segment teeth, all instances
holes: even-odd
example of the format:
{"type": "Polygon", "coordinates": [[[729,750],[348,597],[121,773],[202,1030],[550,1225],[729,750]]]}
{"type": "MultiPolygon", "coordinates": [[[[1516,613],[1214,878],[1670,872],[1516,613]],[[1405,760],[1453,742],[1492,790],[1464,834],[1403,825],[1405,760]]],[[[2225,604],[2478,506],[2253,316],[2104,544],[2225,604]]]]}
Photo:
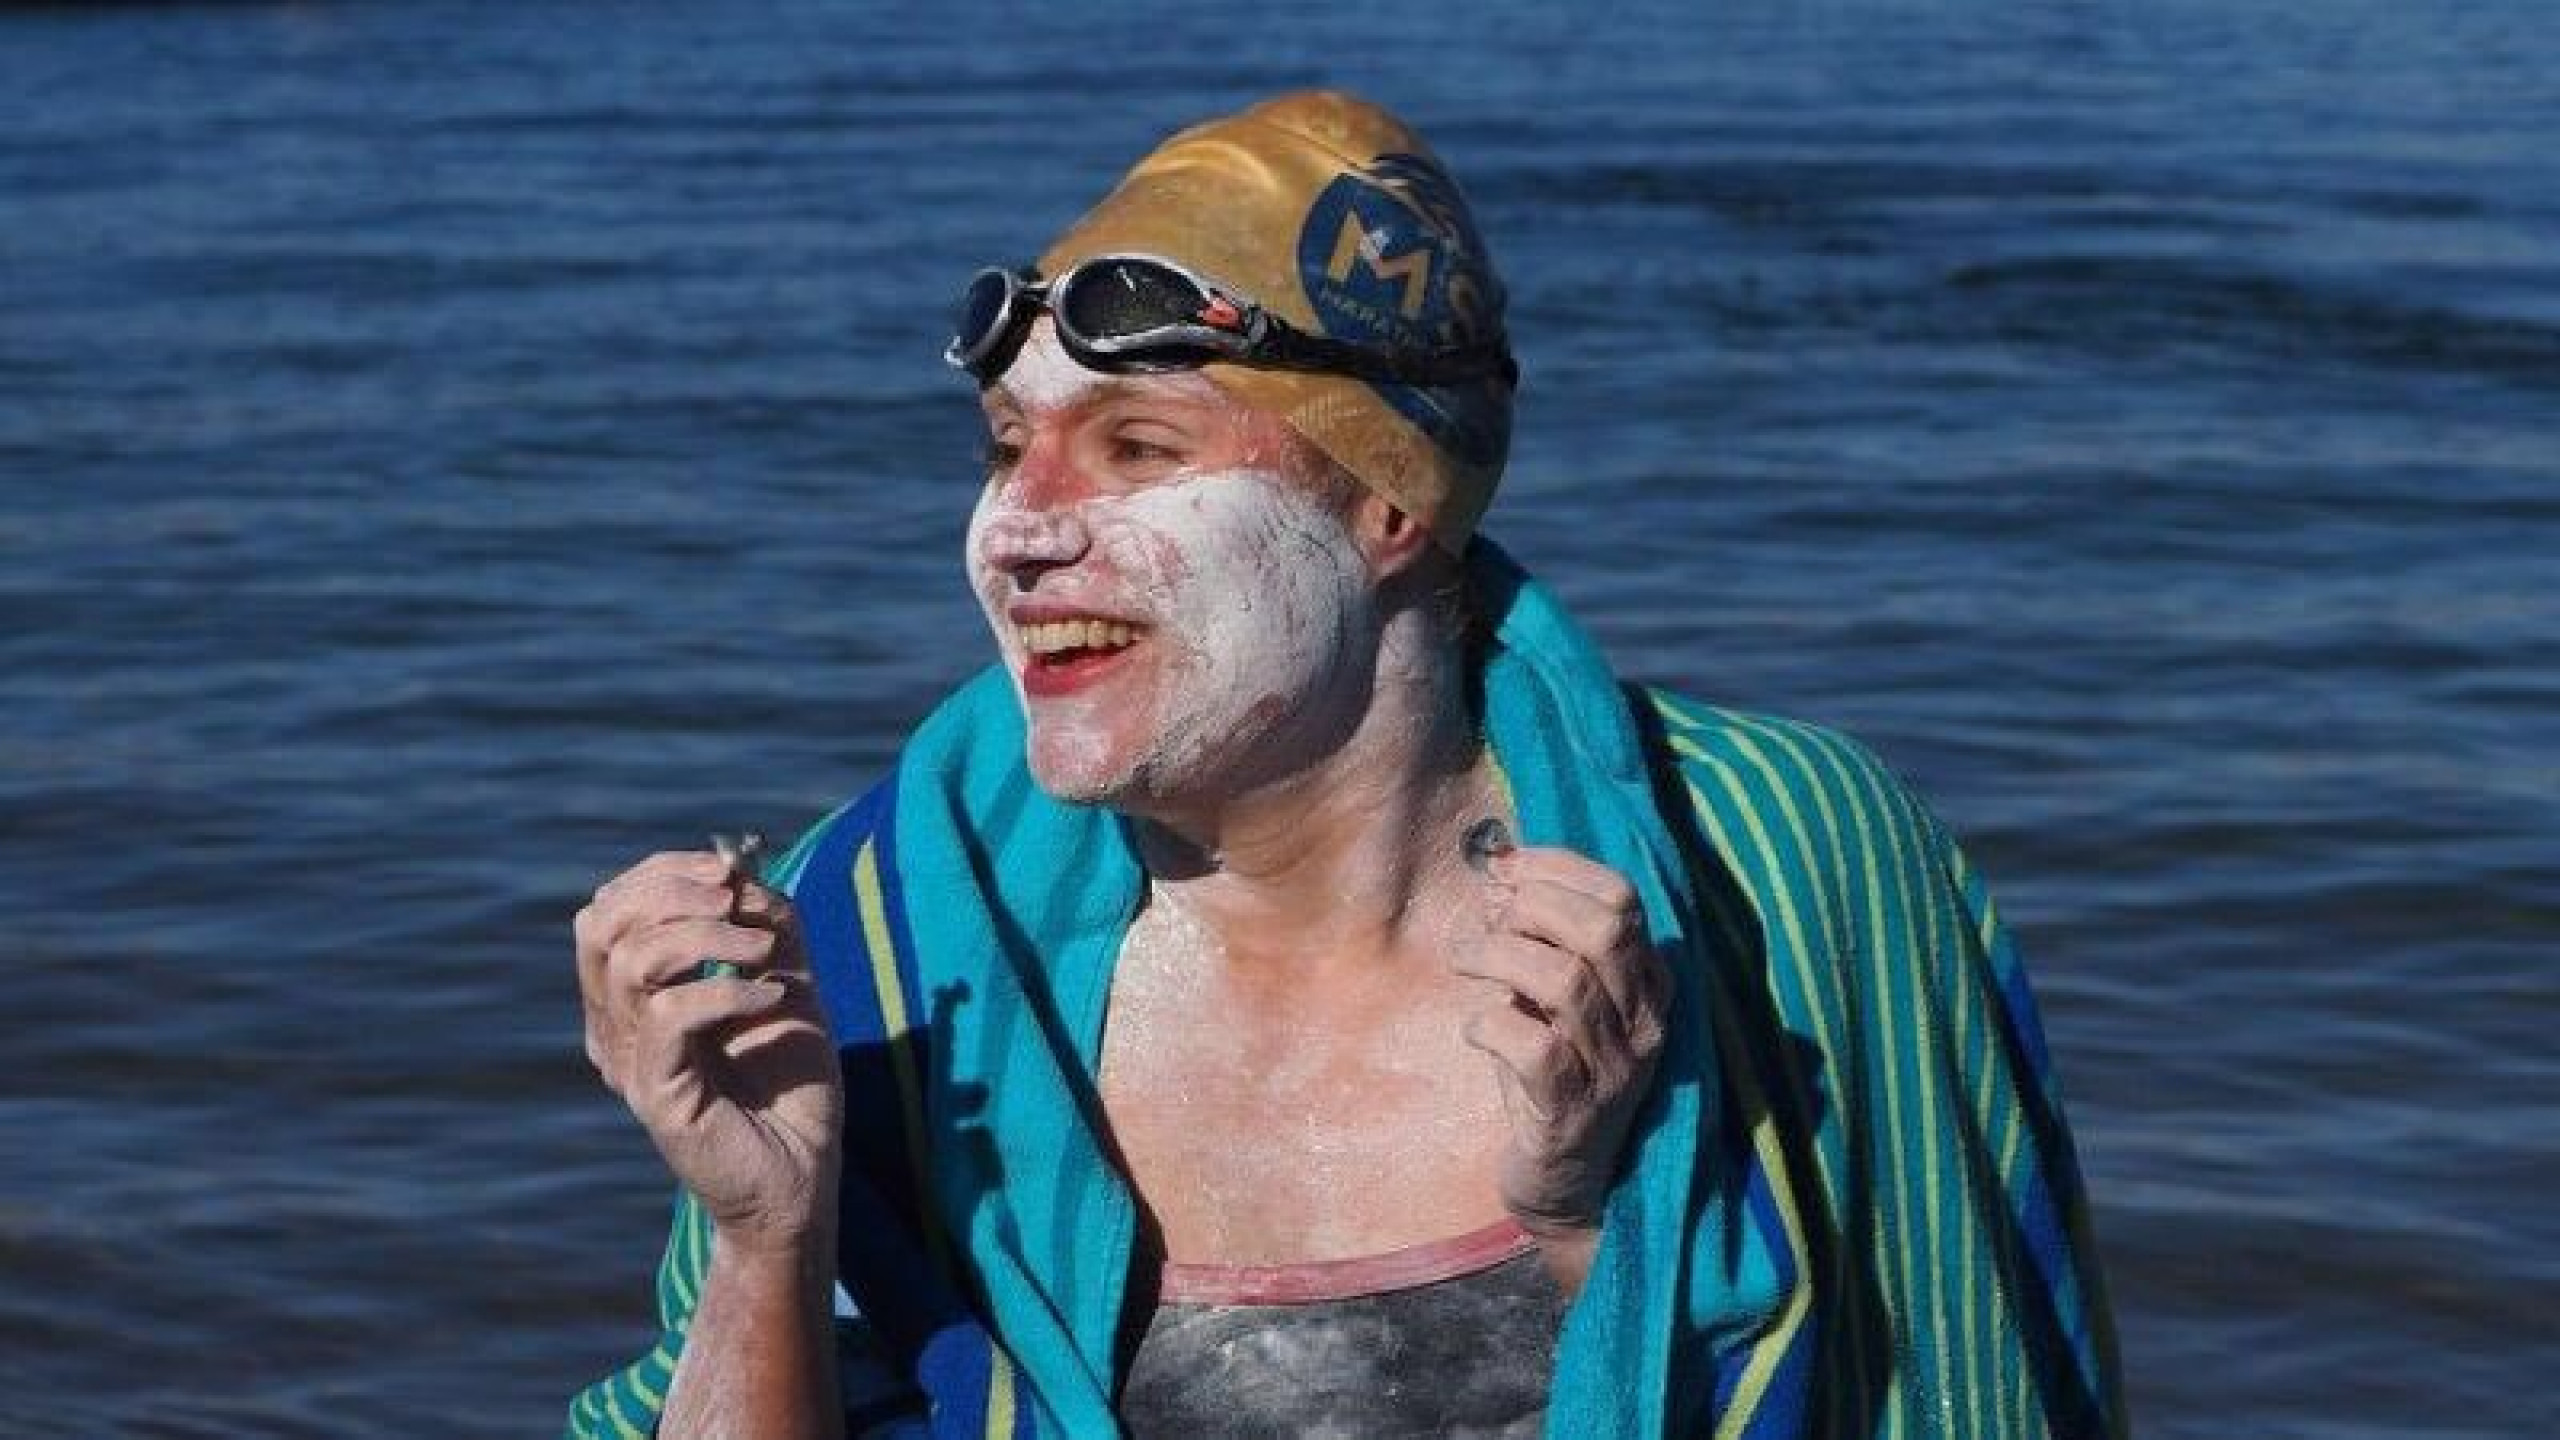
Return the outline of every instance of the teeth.
{"type": "Polygon", "coordinates": [[[1026,650],[1035,655],[1047,655],[1075,649],[1117,649],[1129,645],[1135,638],[1135,628],[1125,624],[1095,620],[1069,620],[1019,626],[1019,635],[1026,650]]]}

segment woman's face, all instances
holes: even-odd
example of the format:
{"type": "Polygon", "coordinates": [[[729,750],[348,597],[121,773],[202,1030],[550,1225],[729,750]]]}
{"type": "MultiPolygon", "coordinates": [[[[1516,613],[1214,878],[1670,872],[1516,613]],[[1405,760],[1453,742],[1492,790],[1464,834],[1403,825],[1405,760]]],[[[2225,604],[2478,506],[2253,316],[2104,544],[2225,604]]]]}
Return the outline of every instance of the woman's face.
{"type": "Polygon", "coordinates": [[[1031,770],[1059,798],[1144,812],[1239,792],[1343,727],[1361,702],[1377,627],[1369,569],[1346,527],[1341,489],[1320,454],[1276,418],[1236,403],[1196,372],[1105,376],[1066,357],[1044,320],[983,400],[990,437],[988,481],[969,528],[969,574],[1025,707],[1031,770]]]}

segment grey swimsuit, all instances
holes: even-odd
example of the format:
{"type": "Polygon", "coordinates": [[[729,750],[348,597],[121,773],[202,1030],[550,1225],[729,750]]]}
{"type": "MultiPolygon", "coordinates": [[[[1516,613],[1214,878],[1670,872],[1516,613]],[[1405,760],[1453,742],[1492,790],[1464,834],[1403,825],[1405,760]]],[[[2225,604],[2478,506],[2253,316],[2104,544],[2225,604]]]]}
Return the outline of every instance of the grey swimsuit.
{"type": "Polygon", "coordinates": [[[1123,1425],[1138,1440],[1211,1436],[1340,1437],[1433,1436],[1531,1437],[1541,1432],[1563,1302],[1529,1237],[1507,1222],[1463,1237],[1374,1257],[1281,1267],[1166,1266],[1157,1307],[1136,1349],[1119,1404],[1123,1425]]]}

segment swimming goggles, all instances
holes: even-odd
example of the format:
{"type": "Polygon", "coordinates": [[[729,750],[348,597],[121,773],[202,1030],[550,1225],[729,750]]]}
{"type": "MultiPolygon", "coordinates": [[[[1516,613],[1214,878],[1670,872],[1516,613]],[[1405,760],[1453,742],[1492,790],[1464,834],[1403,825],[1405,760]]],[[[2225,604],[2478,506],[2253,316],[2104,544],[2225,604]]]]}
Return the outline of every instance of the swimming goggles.
{"type": "Polygon", "coordinates": [[[1087,368],[1114,373],[1188,369],[1214,360],[1264,368],[1328,373],[1389,384],[1446,385],[1491,378],[1516,386],[1517,366],[1501,341],[1434,348],[1372,347],[1309,334],[1241,295],[1166,258],[1140,254],[1107,254],[1083,260],[1052,279],[1001,268],[982,269],[970,282],[959,301],[945,360],[984,382],[1003,372],[1037,310],[1047,309],[1067,354],[1087,368]]]}

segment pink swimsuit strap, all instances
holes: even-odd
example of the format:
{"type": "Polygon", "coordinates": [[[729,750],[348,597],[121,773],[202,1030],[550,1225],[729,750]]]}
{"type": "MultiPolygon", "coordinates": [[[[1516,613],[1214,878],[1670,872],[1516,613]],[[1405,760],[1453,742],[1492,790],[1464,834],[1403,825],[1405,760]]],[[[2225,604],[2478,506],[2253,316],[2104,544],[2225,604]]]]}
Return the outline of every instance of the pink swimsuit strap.
{"type": "Polygon", "coordinates": [[[1534,1238],[1508,1217],[1481,1229],[1454,1237],[1375,1255],[1281,1265],[1248,1265],[1165,1263],[1160,1280],[1159,1304],[1284,1305],[1336,1301],[1412,1288],[1489,1269],[1536,1247],[1534,1238]]]}

